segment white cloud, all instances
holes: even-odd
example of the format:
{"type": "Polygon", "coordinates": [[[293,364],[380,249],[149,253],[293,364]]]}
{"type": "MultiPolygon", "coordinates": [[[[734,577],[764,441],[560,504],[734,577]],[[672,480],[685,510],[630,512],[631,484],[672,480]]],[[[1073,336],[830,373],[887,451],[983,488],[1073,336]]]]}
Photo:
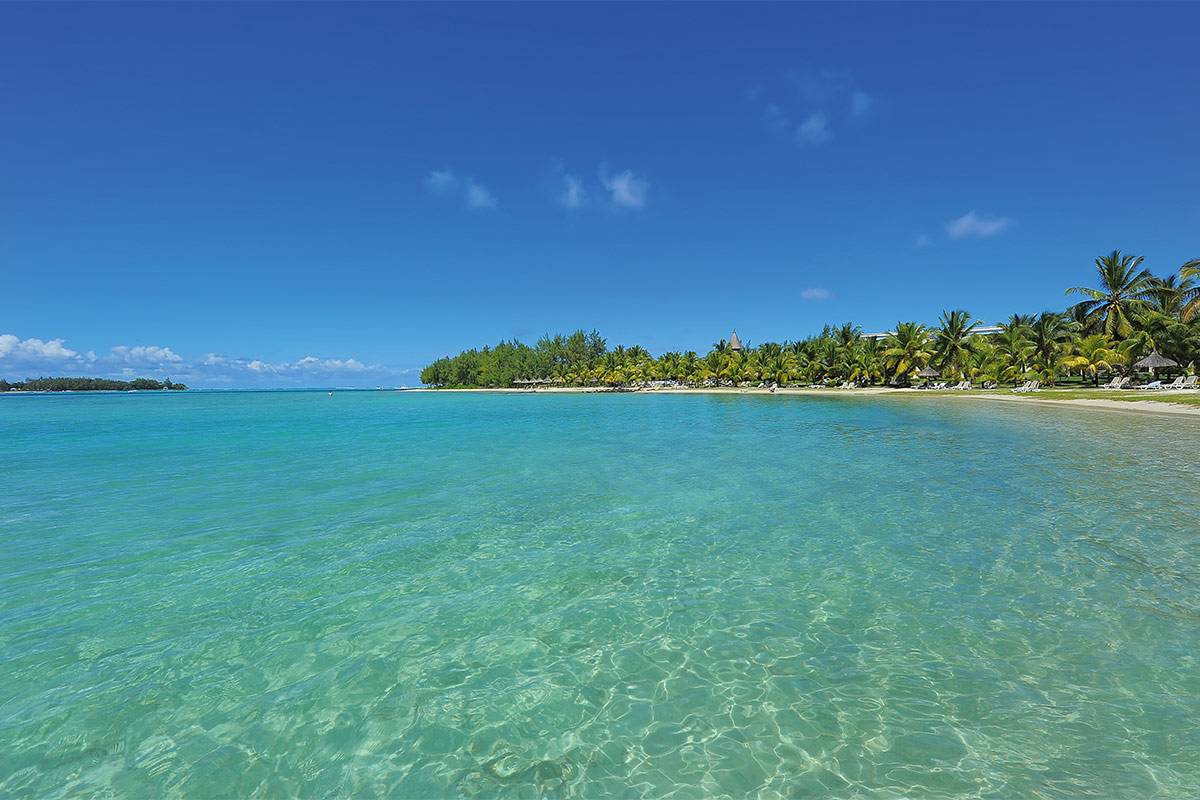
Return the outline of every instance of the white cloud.
{"type": "Polygon", "coordinates": [[[183,361],[182,357],[174,353],[168,348],[153,346],[116,346],[111,349],[110,359],[130,364],[153,365],[178,363],[183,361]]]}
{"type": "Polygon", "coordinates": [[[294,362],[272,362],[255,358],[229,358],[213,352],[206,353],[197,361],[189,361],[167,347],[122,345],[110,348],[108,355],[98,358],[92,350],[83,356],[64,346],[64,340],[21,339],[13,334],[1,334],[0,339],[0,377],[13,381],[43,375],[73,377],[82,376],[127,379],[140,377],[162,379],[168,377],[195,387],[221,386],[255,388],[290,386],[312,386],[396,384],[405,381],[416,383],[415,370],[401,370],[378,364],[368,364],[354,358],[320,358],[308,355],[294,362]]]}
{"type": "Polygon", "coordinates": [[[857,90],[852,92],[850,96],[851,110],[854,117],[861,117],[868,112],[873,102],[873,96],[865,91],[857,90]]]}
{"type": "Polygon", "coordinates": [[[425,185],[433,192],[439,194],[447,194],[456,190],[459,184],[459,180],[450,169],[441,171],[434,171],[424,181],[425,185]]]}
{"type": "Polygon", "coordinates": [[[611,177],[606,176],[606,171],[602,169],[601,174],[601,181],[610,195],[612,206],[619,209],[642,209],[646,202],[650,184],[645,180],[636,176],[629,170],[624,170],[611,177]]]}
{"type": "Polygon", "coordinates": [[[827,118],[821,113],[813,113],[796,129],[796,136],[799,141],[810,144],[818,144],[829,140],[833,134],[829,131],[827,118]]]}
{"type": "Polygon", "coordinates": [[[78,353],[65,347],[63,339],[54,339],[46,342],[36,338],[30,338],[23,340],[12,334],[2,334],[0,338],[0,359],[8,359],[24,361],[65,361],[78,358],[78,353]]]}
{"type": "Polygon", "coordinates": [[[470,209],[495,208],[497,204],[495,196],[472,178],[460,178],[450,169],[436,170],[423,180],[423,184],[435,195],[446,197],[461,197],[466,207],[470,209]]]}
{"type": "Polygon", "coordinates": [[[466,188],[466,199],[467,207],[472,209],[489,208],[496,208],[496,199],[486,188],[468,178],[466,188]]]}
{"type": "Polygon", "coordinates": [[[823,144],[834,138],[833,130],[851,121],[869,117],[875,102],[875,95],[858,87],[853,77],[847,73],[828,69],[813,71],[793,71],[786,74],[786,84],[779,100],[769,92],[760,92],[750,98],[761,110],[764,127],[774,135],[792,136],[797,143],[803,146],[823,144]],[[794,120],[802,120],[797,126],[794,120]]]}
{"type": "Polygon", "coordinates": [[[1012,226],[1015,222],[1011,218],[1001,217],[981,217],[973,210],[962,217],[945,224],[949,237],[953,239],[972,238],[984,238],[996,236],[1012,226]]]}
{"type": "Polygon", "coordinates": [[[439,171],[433,171],[424,181],[424,185],[436,194],[443,195],[453,193],[458,189],[460,181],[450,169],[439,171]]]}
{"type": "Polygon", "coordinates": [[[558,198],[559,204],[567,208],[575,209],[584,206],[586,202],[586,194],[581,179],[575,176],[569,175],[563,175],[563,189],[558,198]]]}
{"type": "Polygon", "coordinates": [[[801,296],[804,300],[811,301],[822,301],[832,299],[835,295],[827,289],[814,287],[805,289],[801,292],[801,296]]]}

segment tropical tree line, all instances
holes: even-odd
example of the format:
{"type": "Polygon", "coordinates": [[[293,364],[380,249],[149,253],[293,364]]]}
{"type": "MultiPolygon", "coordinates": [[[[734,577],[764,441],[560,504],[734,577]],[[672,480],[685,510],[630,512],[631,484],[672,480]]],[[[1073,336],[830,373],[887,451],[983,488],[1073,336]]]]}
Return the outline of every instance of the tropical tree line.
{"type": "Polygon", "coordinates": [[[0,392],[17,391],[55,392],[62,391],[125,391],[136,390],[147,391],[170,390],[183,390],[187,388],[185,384],[172,382],[169,378],[162,382],[156,380],[141,378],[130,381],[125,381],[91,378],[73,378],[63,377],[53,378],[44,377],[11,383],[0,378],[0,392]]]}
{"type": "Polygon", "coordinates": [[[1096,285],[1069,288],[1066,293],[1079,299],[1065,310],[1013,315],[988,336],[978,332],[979,322],[963,310],[944,311],[935,327],[904,321],[883,337],[865,337],[861,328],[851,323],[827,327],[818,335],[780,343],[767,342],[737,350],[721,339],[702,355],[694,351],[670,351],[656,358],[641,346],[610,348],[597,331],[542,337],[534,348],[514,340],[440,359],[421,372],[423,384],[445,387],[508,387],[533,381],[578,385],[618,386],[663,381],[686,385],[741,385],[834,382],[910,385],[922,370],[933,369],[944,379],[968,380],[977,385],[1013,383],[1036,379],[1049,386],[1069,378],[1098,384],[1102,376],[1134,373],[1134,364],[1153,351],[1180,364],[1180,370],[1195,371],[1200,352],[1200,258],[1185,263],[1176,273],[1160,278],[1142,267],[1143,257],[1114,252],[1096,259],[1096,285]]]}

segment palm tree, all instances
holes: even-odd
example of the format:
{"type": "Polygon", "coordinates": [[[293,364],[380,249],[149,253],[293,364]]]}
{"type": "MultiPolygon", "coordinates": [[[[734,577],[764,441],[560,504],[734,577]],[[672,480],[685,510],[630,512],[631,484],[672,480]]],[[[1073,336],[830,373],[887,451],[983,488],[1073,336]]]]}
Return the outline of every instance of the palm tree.
{"type": "Polygon", "coordinates": [[[965,367],[967,355],[973,347],[971,335],[978,322],[971,322],[971,315],[964,311],[957,310],[948,312],[943,311],[939,321],[939,325],[933,341],[933,350],[935,361],[943,372],[949,371],[961,375],[965,367]]]}
{"type": "Polygon", "coordinates": [[[850,323],[845,323],[832,331],[837,344],[841,347],[850,347],[856,344],[861,340],[862,334],[862,329],[850,323]]]}
{"type": "Polygon", "coordinates": [[[1067,294],[1078,293],[1089,297],[1077,305],[1090,332],[1104,331],[1112,339],[1125,339],[1135,330],[1134,321],[1142,315],[1149,306],[1146,301],[1153,277],[1147,269],[1136,270],[1144,259],[1140,256],[1124,255],[1115,250],[1108,255],[1096,259],[1100,288],[1074,287],[1067,290],[1067,294]]]}
{"type": "Polygon", "coordinates": [[[1034,355],[1040,357],[1045,364],[1055,361],[1061,354],[1063,344],[1071,340],[1071,333],[1063,316],[1049,311],[1044,311],[1029,325],[1028,330],[1029,339],[1034,351],[1034,355]]]}
{"type": "Polygon", "coordinates": [[[1070,369],[1080,369],[1083,374],[1092,376],[1095,384],[1099,384],[1098,370],[1112,371],[1119,357],[1117,353],[1113,350],[1111,341],[1104,334],[1094,334],[1074,342],[1071,353],[1064,362],[1064,366],[1070,369]]]}
{"type": "Polygon", "coordinates": [[[765,381],[782,385],[786,384],[792,375],[792,360],[781,353],[767,357],[763,364],[761,370],[761,377],[765,381]]]}
{"type": "MultiPolygon", "coordinates": [[[[1188,322],[1200,313],[1200,287],[1194,287],[1186,291],[1184,298],[1185,304],[1181,310],[1181,321],[1188,322]]],[[[1181,281],[1200,277],[1200,259],[1192,259],[1180,267],[1179,274],[1181,281]]]]}
{"type": "Polygon", "coordinates": [[[689,382],[695,382],[699,374],[702,363],[695,351],[686,351],[681,358],[681,373],[683,378],[689,382]]]}
{"type": "Polygon", "coordinates": [[[974,383],[982,385],[990,382],[998,384],[1007,381],[1010,371],[1003,356],[991,342],[981,340],[967,356],[967,377],[974,383]]]}
{"type": "Polygon", "coordinates": [[[1200,326],[1180,321],[1179,316],[1154,311],[1144,319],[1143,331],[1149,336],[1152,345],[1160,354],[1181,364],[1186,364],[1193,359],[1195,354],[1200,353],[1200,326]]]}
{"type": "Polygon", "coordinates": [[[891,375],[897,378],[908,377],[911,373],[928,365],[931,355],[929,331],[926,327],[914,322],[904,322],[897,325],[896,332],[887,338],[884,358],[891,375]]]}
{"type": "Polygon", "coordinates": [[[1183,309],[1191,297],[1196,294],[1197,287],[1191,276],[1169,275],[1164,278],[1156,277],[1152,278],[1147,298],[1152,310],[1178,319],[1182,318],[1183,309]]]}
{"type": "Polygon", "coordinates": [[[1005,374],[1015,383],[1027,371],[1029,362],[1033,353],[1033,348],[1027,336],[1029,329],[1026,325],[1009,323],[1000,325],[1001,331],[992,339],[996,353],[1003,359],[1006,367],[1005,374]]]}
{"type": "Polygon", "coordinates": [[[756,347],[756,352],[762,357],[774,357],[783,353],[783,345],[773,342],[766,342],[756,347]]]}

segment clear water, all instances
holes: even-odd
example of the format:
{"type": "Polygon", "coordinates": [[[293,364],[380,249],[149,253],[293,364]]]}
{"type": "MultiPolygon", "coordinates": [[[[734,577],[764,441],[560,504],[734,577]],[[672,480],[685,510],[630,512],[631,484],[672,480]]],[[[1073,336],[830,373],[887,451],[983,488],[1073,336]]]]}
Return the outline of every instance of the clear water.
{"type": "Polygon", "coordinates": [[[0,397],[0,797],[498,797],[1176,798],[1200,796],[1200,504],[1197,489],[1200,424],[1187,420],[921,398],[481,395],[348,393],[0,397]]]}

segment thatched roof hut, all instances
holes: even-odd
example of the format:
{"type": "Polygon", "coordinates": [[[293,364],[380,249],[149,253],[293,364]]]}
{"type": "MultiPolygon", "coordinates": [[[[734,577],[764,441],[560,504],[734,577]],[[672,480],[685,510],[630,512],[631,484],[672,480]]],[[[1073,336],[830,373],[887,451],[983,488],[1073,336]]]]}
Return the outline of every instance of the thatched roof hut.
{"type": "Polygon", "coordinates": [[[923,378],[932,378],[939,377],[940,373],[931,367],[928,366],[918,371],[917,376],[923,378]]]}
{"type": "Polygon", "coordinates": [[[738,352],[742,352],[744,348],[735,330],[734,330],[731,335],[728,346],[731,351],[738,352]]]}
{"type": "Polygon", "coordinates": [[[1160,355],[1155,350],[1150,355],[1133,364],[1136,369],[1149,369],[1152,373],[1154,369],[1168,367],[1175,367],[1180,366],[1175,361],[1160,355]]]}

